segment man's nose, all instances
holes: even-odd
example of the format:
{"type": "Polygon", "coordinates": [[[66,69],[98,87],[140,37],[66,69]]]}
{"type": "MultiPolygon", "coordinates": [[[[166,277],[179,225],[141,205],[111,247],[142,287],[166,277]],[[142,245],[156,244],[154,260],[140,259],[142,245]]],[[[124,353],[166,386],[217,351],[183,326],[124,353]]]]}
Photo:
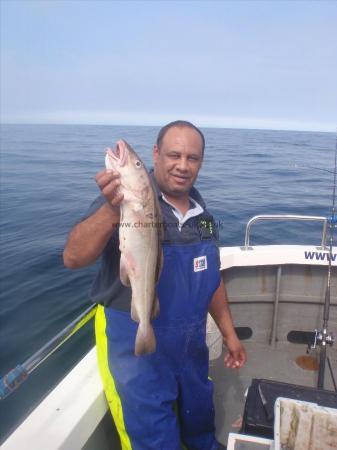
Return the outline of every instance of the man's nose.
{"type": "Polygon", "coordinates": [[[186,171],[188,168],[188,163],[187,158],[180,158],[178,164],[177,168],[179,169],[177,170],[186,171]]]}

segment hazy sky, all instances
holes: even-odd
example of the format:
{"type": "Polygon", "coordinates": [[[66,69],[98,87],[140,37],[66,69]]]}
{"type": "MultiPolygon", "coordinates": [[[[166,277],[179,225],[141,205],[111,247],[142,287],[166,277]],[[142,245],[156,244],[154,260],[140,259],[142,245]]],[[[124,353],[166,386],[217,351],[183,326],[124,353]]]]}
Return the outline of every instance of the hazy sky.
{"type": "Polygon", "coordinates": [[[2,122],[37,123],[76,123],[161,125],[165,122],[179,118],[190,120],[201,126],[212,126],[335,131],[337,124],[337,1],[123,1],[1,0],[1,118],[2,122]]]}

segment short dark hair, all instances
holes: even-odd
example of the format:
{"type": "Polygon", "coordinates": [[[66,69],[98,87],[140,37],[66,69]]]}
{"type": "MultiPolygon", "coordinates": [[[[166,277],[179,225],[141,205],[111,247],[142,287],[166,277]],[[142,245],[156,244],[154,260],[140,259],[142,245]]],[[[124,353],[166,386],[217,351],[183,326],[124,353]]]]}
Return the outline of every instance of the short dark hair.
{"type": "Polygon", "coordinates": [[[166,125],[160,129],[157,139],[156,144],[159,149],[161,145],[164,137],[167,132],[170,128],[176,127],[180,127],[181,128],[186,127],[190,128],[194,130],[200,135],[202,142],[202,155],[203,157],[205,146],[205,139],[203,134],[199,128],[198,128],[190,122],[182,120],[178,120],[171,122],[166,125]]]}

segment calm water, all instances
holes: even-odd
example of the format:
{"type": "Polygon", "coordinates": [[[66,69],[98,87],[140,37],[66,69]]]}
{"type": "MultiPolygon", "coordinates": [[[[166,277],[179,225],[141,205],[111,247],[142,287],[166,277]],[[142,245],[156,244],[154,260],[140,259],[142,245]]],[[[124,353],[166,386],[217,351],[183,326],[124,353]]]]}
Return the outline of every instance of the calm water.
{"type": "MultiPolygon", "coordinates": [[[[151,166],[151,149],[158,131],[157,127],[78,126],[30,126],[2,125],[0,173],[0,236],[1,242],[0,265],[0,376],[28,357],[72,320],[89,304],[88,293],[96,268],[92,267],[73,272],[65,269],[62,263],[62,251],[69,230],[84,213],[98,192],[94,179],[95,173],[103,168],[105,147],[122,137],[132,145],[147,164],[151,166]]],[[[204,129],[207,144],[205,161],[197,185],[219,223],[221,244],[231,246],[243,244],[245,224],[250,217],[257,214],[285,213],[327,215],[332,201],[332,174],[307,167],[312,166],[333,170],[335,139],[334,133],[319,133],[218,129],[204,129]]],[[[0,403],[0,436],[4,436],[35,404],[87,350],[93,341],[90,324],[31,375],[27,382],[15,393],[0,403]]],[[[319,244],[321,229],[319,225],[269,224],[253,227],[252,243],[302,243],[319,244]]]]}

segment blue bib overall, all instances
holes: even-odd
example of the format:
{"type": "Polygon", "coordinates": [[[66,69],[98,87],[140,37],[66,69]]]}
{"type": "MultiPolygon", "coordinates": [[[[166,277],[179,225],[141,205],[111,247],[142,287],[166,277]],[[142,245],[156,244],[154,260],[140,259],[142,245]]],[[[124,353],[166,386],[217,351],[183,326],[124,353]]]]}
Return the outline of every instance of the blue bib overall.
{"type": "Polygon", "coordinates": [[[131,319],[130,313],[103,306],[99,307],[96,322],[97,342],[106,338],[106,345],[98,345],[100,368],[108,399],[120,436],[123,449],[142,450],[180,450],[183,446],[189,450],[217,450],[217,445],[214,433],[214,414],[212,394],[212,384],[208,377],[208,350],[205,342],[207,310],[212,297],[220,282],[219,261],[218,250],[212,238],[189,244],[163,244],[164,265],[157,288],[160,305],[160,315],[152,322],[157,342],[156,353],[139,357],[134,356],[135,340],[138,324],[131,319]],[[109,374],[102,366],[104,357],[108,360],[109,374]]]}

